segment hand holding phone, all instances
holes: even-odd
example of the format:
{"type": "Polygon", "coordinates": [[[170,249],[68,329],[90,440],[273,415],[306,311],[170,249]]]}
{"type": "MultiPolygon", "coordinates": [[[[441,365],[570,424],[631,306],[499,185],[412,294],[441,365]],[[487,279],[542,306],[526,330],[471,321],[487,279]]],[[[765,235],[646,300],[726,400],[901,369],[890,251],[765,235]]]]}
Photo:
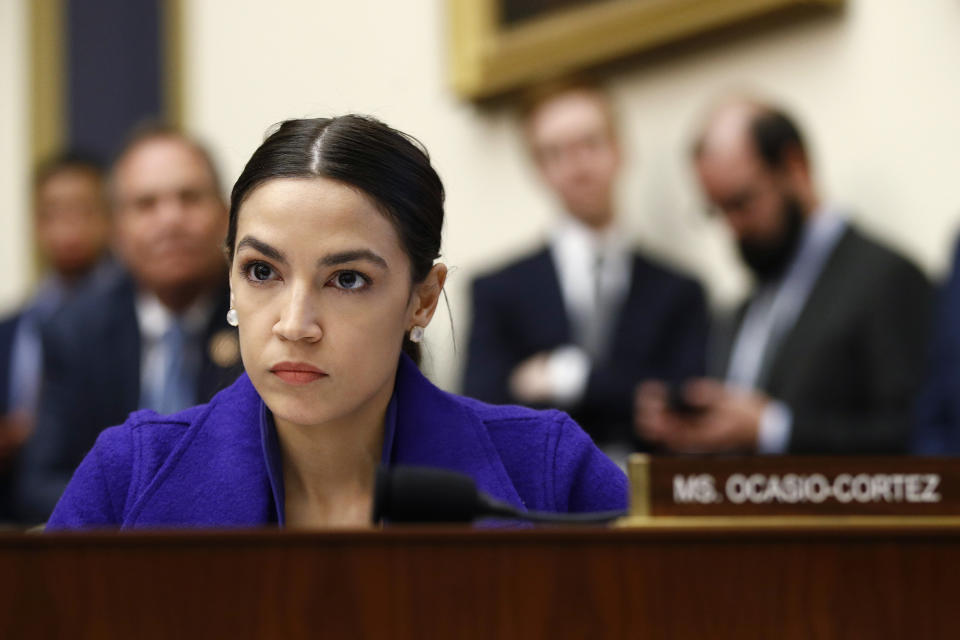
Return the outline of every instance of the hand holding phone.
{"type": "Polygon", "coordinates": [[[670,411],[674,413],[691,416],[703,413],[706,409],[706,406],[693,404],[689,402],[686,392],[685,394],[686,383],[673,383],[667,386],[667,406],[670,411]]]}

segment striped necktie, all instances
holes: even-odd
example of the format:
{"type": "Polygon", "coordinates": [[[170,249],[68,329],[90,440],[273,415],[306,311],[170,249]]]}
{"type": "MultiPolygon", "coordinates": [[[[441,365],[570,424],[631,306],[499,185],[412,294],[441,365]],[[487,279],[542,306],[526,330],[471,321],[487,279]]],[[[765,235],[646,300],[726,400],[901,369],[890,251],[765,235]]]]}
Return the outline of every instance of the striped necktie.
{"type": "Polygon", "coordinates": [[[155,409],[160,413],[166,414],[176,412],[195,404],[196,372],[192,342],[188,333],[184,328],[180,320],[175,320],[163,335],[161,342],[166,364],[162,383],[156,402],[155,409]]]}

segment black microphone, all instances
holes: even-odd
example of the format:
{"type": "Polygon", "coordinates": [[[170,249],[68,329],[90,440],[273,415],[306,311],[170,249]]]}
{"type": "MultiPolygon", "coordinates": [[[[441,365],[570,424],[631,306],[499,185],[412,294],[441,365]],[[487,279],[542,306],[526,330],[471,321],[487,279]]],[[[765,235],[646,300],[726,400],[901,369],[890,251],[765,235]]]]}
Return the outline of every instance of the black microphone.
{"type": "Polygon", "coordinates": [[[478,490],[473,479],[464,474],[436,468],[399,466],[388,468],[382,466],[377,469],[373,505],[372,522],[377,523],[383,520],[396,523],[466,523],[483,518],[510,519],[553,524],[603,524],[624,516],[626,511],[583,513],[559,513],[524,511],[498,500],[478,490]]]}

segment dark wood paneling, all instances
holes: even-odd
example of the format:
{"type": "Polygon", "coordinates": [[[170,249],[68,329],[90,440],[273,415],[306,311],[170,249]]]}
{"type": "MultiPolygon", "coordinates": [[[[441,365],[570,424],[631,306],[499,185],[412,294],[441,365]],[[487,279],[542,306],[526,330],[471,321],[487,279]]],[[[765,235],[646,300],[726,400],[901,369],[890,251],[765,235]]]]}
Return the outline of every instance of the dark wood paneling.
{"type": "Polygon", "coordinates": [[[530,638],[956,638],[956,566],[960,566],[960,528],[886,528],[852,530],[832,528],[790,529],[536,530],[532,531],[418,530],[315,534],[281,532],[84,535],[0,537],[0,634],[5,638],[169,638],[173,637],[530,638]]]}
{"type": "Polygon", "coordinates": [[[109,159],[119,150],[130,129],[145,120],[161,118],[165,115],[164,40],[163,0],[66,0],[65,23],[67,28],[65,68],[67,72],[66,113],[69,146],[109,159]]]}

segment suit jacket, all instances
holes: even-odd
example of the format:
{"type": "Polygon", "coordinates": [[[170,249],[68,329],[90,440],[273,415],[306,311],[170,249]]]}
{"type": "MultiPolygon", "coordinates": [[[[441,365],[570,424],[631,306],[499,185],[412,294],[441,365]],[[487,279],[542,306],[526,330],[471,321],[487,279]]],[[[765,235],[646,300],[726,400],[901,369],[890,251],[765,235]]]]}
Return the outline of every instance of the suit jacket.
{"type": "Polygon", "coordinates": [[[912,448],[916,453],[931,455],[955,455],[960,453],[960,240],[955,249],[951,274],[939,293],[936,321],[928,357],[927,376],[918,401],[916,427],[912,448]]]}
{"type": "MultiPolygon", "coordinates": [[[[916,266],[894,252],[848,226],[829,257],[792,328],[782,338],[757,386],[789,407],[794,417],[787,451],[801,454],[900,453],[906,451],[912,420],[912,408],[922,374],[932,303],[932,286],[916,266]]],[[[734,340],[747,306],[742,307],[733,330],[722,340],[719,375],[726,372],[734,340]]]]}
{"type": "MultiPolygon", "coordinates": [[[[639,381],[654,378],[676,383],[704,373],[708,320],[704,294],[699,284],[635,254],[632,259],[630,287],[613,327],[607,359],[593,363],[582,400],[568,411],[598,443],[635,441],[632,418],[634,389],[639,381]]],[[[497,272],[477,279],[473,286],[473,322],[464,385],[465,394],[493,403],[517,403],[509,391],[507,379],[514,368],[531,355],[574,343],[572,328],[562,295],[558,274],[549,248],[545,248],[497,272]]]]}
{"type": "Polygon", "coordinates": [[[14,342],[19,324],[23,314],[21,310],[0,320],[0,415],[5,415],[10,409],[10,403],[9,392],[11,384],[11,368],[14,342]]]}
{"type": "MultiPolygon", "coordinates": [[[[9,394],[13,345],[19,322],[22,316],[22,312],[17,312],[0,321],[0,415],[6,415],[9,410],[9,394]]],[[[0,523],[15,519],[11,493],[13,474],[12,468],[0,469],[0,523]]]]}
{"type": "MultiPolygon", "coordinates": [[[[265,434],[266,414],[262,400],[245,374],[208,404],[165,417],[146,410],[134,413],[124,425],[104,431],[73,477],[47,525],[47,530],[89,527],[260,526],[281,521],[272,491],[271,468],[265,434]]],[[[443,392],[423,377],[409,358],[402,356],[395,385],[396,424],[386,463],[444,468],[471,475],[480,489],[519,508],[564,512],[624,509],[628,501],[625,475],[591,443],[589,439],[569,417],[558,411],[539,412],[518,407],[498,407],[443,392]]]]}
{"type": "MultiPolygon", "coordinates": [[[[23,521],[43,522],[50,513],[73,472],[104,428],[124,422],[130,412],[139,409],[141,372],[141,339],[135,304],[136,292],[134,282],[128,277],[118,277],[112,285],[99,293],[74,300],[46,325],[44,332],[44,380],[36,428],[22,453],[15,491],[19,515],[23,521]]],[[[224,322],[229,298],[225,284],[223,290],[216,294],[216,304],[202,339],[203,351],[196,397],[207,400],[234,380],[241,370],[239,359],[222,366],[212,360],[210,346],[216,335],[236,342],[236,332],[224,322]]]]}

